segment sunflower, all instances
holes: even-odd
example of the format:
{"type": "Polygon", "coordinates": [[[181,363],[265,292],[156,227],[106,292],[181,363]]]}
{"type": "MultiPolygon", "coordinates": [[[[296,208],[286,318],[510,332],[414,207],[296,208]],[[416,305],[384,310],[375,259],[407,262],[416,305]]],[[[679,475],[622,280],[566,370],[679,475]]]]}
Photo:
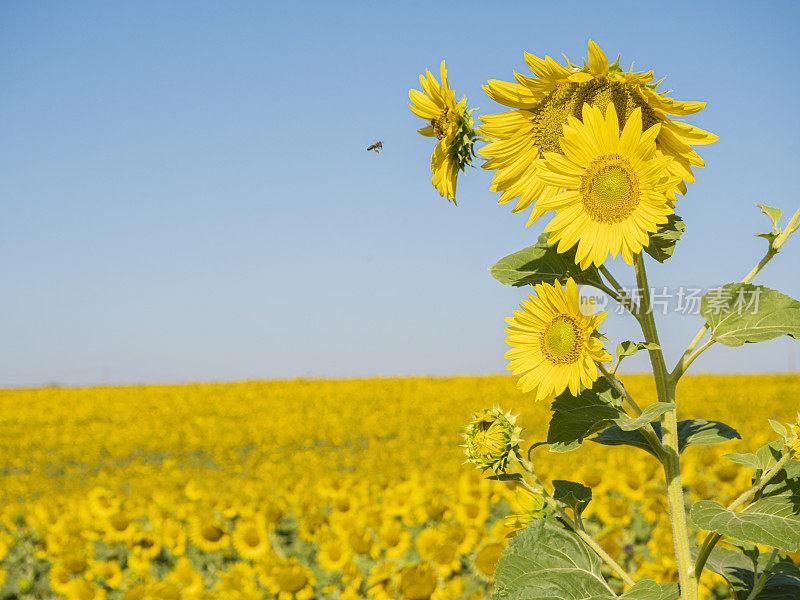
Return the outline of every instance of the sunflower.
{"type": "Polygon", "coordinates": [[[557,395],[568,388],[573,395],[577,394],[581,384],[589,388],[598,377],[595,362],[610,361],[611,357],[604,349],[600,337],[594,334],[607,313],[588,316],[580,312],[580,299],[575,281],[569,278],[564,289],[556,279],[553,285],[542,283],[534,286],[536,296],[528,294],[528,299],[519,304],[522,310],[514,311],[512,319],[507,317],[506,342],[513,347],[504,356],[512,360],[506,368],[521,376],[517,385],[525,392],[535,391],[537,401],[557,395]]]}
{"type": "Polygon", "coordinates": [[[177,561],[171,572],[167,576],[168,580],[180,587],[184,594],[197,594],[203,591],[204,587],[204,583],[202,575],[192,565],[188,557],[182,556],[177,561]]]}
{"type": "Polygon", "coordinates": [[[649,244],[649,234],[655,232],[673,212],[667,194],[680,180],[666,176],[670,157],[656,154],[655,138],[661,125],[657,124],[641,133],[642,112],[638,108],[633,111],[621,133],[618,129],[616,109],[610,102],[604,112],[587,104],[583,108],[583,123],[570,115],[561,143],[564,154],[545,152],[539,173],[540,179],[554,188],[555,194],[538,202],[542,210],[556,210],[556,215],[545,227],[550,243],[558,242],[557,250],[562,253],[577,245],[576,261],[584,270],[591,264],[601,266],[610,251],[615,258],[619,253],[628,264],[633,264],[633,255],[649,244]]]}
{"type": "Polygon", "coordinates": [[[471,559],[472,571],[480,579],[488,583],[493,582],[495,568],[505,548],[505,544],[495,542],[491,542],[482,546],[471,559]]]}
{"type": "Polygon", "coordinates": [[[403,556],[407,552],[411,545],[412,534],[408,529],[404,528],[401,522],[391,519],[382,525],[379,531],[379,538],[380,544],[388,559],[397,559],[403,556]]]}
{"type": "Polygon", "coordinates": [[[271,593],[278,596],[278,600],[308,600],[313,597],[315,581],[313,574],[309,568],[299,563],[294,557],[283,561],[273,567],[267,583],[271,593]]]}
{"type": "Polygon", "coordinates": [[[543,152],[562,153],[559,140],[570,116],[580,118],[584,102],[604,110],[607,104],[616,105],[620,130],[637,108],[642,112],[642,128],[647,129],[656,124],[662,125],[655,140],[659,153],[674,158],[668,166],[668,174],[681,182],[668,193],[674,203],[675,192],[686,193],[685,182],[694,182],[691,166],[702,167],[704,162],[690,145],[708,144],[718,140],[717,136],[689,124],[672,120],[669,116],[686,116],[702,110],[706,103],[677,101],[656,90],[657,84],[652,84],[653,72],[624,72],[616,60],[612,65],[596,43],[589,40],[588,63],[581,69],[568,61],[565,67],[548,56],[543,60],[525,52],[525,59],[535,78],[515,73],[516,83],[492,80],[483,88],[492,99],[515,110],[482,116],[481,132],[495,140],[481,149],[480,154],[489,158],[482,168],[495,170],[491,190],[502,192],[498,202],[505,203],[518,198],[512,212],[519,212],[534,203],[528,225],[547,211],[535,200],[551,198],[555,192],[540,179],[537,160],[543,152]]]}
{"type": "Polygon", "coordinates": [[[397,586],[403,599],[412,600],[427,600],[431,598],[437,590],[439,578],[436,570],[426,563],[421,563],[404,568],[398,575],[398,582],[397,586]]]}
{"type": "Polygon", "coordinates": [[[261,519],[244,519],[237,522],[232,535],[233,544],[239,555],[243,558],[249,560],[255,560],[266,554],[271,548],[266,525],[261,519]]]}
{"type": "Polygon", "coordinates": [[[197,515],[191,522],[189,538],[193,545],[205,552],[213,552],[219,550],[224,550],[230,546],[230,537],[224,524],[212,516],[207,516],[197,515]]]}
{"type": "Polygon", "coordinates": [[[456,203],[455,196],[458,171],[464,171],[465,166],[470,165],[474,155],[473,144],[478,135],[474,127],[474,119],[470,116],[473,111],[467,109],[465,96],[457,103],[454,93],[449,87],[444,60],[440,67],[441,85],[429,71],[419,77],[423,92],[411,88],[409,95],[411,102],[408,106],[418,116],[431,123],[417,131],[421,134],[438,139],[431,160],[432,183],[439,193],[456,203]]]}
{"type": "Polygon", "coordinates": [[[342,570],[349,562],[352,556],[352,552],[345,541],[336,535],[329,535],[320,540],[318,544],[317,559],[318,564],[324,569],[330,571],[335,571],[342,570]]]}

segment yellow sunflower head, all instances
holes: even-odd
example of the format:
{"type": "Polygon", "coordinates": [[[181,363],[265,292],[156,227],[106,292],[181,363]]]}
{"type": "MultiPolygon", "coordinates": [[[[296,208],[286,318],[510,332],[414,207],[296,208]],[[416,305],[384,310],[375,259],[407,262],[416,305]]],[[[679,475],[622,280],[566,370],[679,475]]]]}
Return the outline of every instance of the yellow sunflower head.
{"type": "Polygon", "coordinates": [[[509,413],[503,413],[499,408],[495,407],[474,414],[471,422],[466,426],[464,436],[467,461],[484,470],[490,469],[497,473],[504,471],[513,458],[521,440],[521,428],[515,425],[516,416],[509,413]]]}
{"type": "Polygon", "coordinates": [[[482,116],[481,133],[494,140],[479,151],[488,158],[483,168],[495,171],[491,190],[502,192],[498,202],[505,203],[518,198],[513,211],[518,213],[534,203],[528,225],[547,211],[534,201],[548,198],[555,192],[538,178],[539,164],[535,161],[545,152],[561,153],[560,138],[570,116],[581,119],[584,103],[604,110],[608,104],[614,105],[621,130],[635,111],[639,111],[642,131],[660,123],[655,142],[658,153],[673,157],[668,169],[669,176],[679,178],[679,184],[669,191],[670,200],[674,202],[675,193],[686,193],[685,182],[694,182],[691,166],[701,167],[705,164],[691,146],[717,141],[717,136],[685,123],[672,120],[671,116],[684,116],[698,112],[706,105],[702,102],[685,102],[675,100],[656,90],[657,84],[652,84],[653,72],[625,72],[616,61],[610,64],[606,56],[597,44],[590,40],[587,60],[582,68],[568,62],[565,67],[548,56],[542,59],[525,52],[525,60],[535,77],[515,73],[516,83],[490,80],[484,89],[490,98],[514,110],[482,116]]]}
{"type": "Polygon", "coordinates": [[[438,575],[436,570],[426,563],[421,563],[404,568],[399,574],[399,578],[398,587],[401,593],[401,597],[408,600],[426,600],[432,597],[438,586],[438,575]]]}
{"type": "Polygon", "coordinates": [[[503,355],[511,360],[507,369],[520,377],[517,385],[524,392],[533,392],[537,401],[555,396],[568,388],[573,395],[578,393],[581,385],[589,388],[598,376],[595,362],[608,362],[612,358],[604,349],[596,329],[608,313],[585,315],[581,310],[579,293],[575,281],[569,277],[564,288],[556,279],[553,285],[542,283],[534,286],[536,295],[529,294],[512,317],[505,320],[508,324],[506,341],[512,348],[503,355]]]}
{"type": "Polygon", "coordinates": [[[420,134],[437,139],[431,160],[432,183],[441,195],[456,203],[455,196],[458,171],[463,171],[471,162],[474,155],[473,145],[478,136],[471,113],[466,104],[466,96],[456,103],[454,92],[449,88],[444,60],[440,67],[441,84],[436,80],[435,76],[426,70],[425,75],[419,75],[423,92],[412,88],[409,92],[410,100],[409,109],[430,124],[418,130],[420,134]]]}
{"type": "Polygon", "coordinates": [[[570,117],[561,140],[562,154],[547,152],[539,163],[539,178],[552,188],[552,194],[538,203],[543,210],[554,210],[556,214],[545,228],[551,243],[558,242],[557,251],[563,252],[577,245],[576,261],[584,270],[591,264],[602,266],[609,252],[615,257],[620,253],[627,263],[632,264],[633,256],[649,244],[649,236],[674,213],[668,197],[669,191],[674,189],[680,180],[667,176],[671,157],[657,154],[654,140],[661,126],[657,124],[641,132],[641,109],[634,110],[623,129],[619,132],[616,108],[609,102],[604,112],[587,104],[583,108],[583,121],[570,117]]]}
{"type": "Polygon", "coordinates": [[[800,414],[798,412],[797,421],[791,428],[791,432],[794,436],[791,442],[791,448],[794,454],[795,459],[800,459],[800,414]]]}

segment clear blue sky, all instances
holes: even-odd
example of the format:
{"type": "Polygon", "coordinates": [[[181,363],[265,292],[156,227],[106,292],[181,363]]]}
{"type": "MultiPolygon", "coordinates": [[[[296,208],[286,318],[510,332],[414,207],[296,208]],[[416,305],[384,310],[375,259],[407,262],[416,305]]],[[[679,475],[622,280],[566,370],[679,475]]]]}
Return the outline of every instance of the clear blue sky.
{"type": "MultiPolygon", "coordinates": [[[[406,108],[407,94],[421,71],[447,59],[451,85],[483,114],[499,109],[480,89],[488,78],[511,80],[513,70],[526,72],[522,51],[581,59],[590,36],[611,56],[622,53],[622,65],[654,70],[679,99],[708,101],[707,109],[689,120],[720,135],[720,142],[700,150],[707,163],[677,209],[689,226],[673,260],[649,271],[654,285],[718,285],[742,277],[760,256],[764,242],[751,236],[767,224],[753,204],[760,201],[792,212],[800,203],[798,188],[798,5],[793,2],[671,2],[667,11],[638,2],[368,3],[183,2],[7,2],[0,4],[0,385],[74,384],[288,377],[501,372],[505,368],[503,322],[524,292],[495,283],[486,270],[500,257],[534,242],[545,222],[529,228],[488,190],[490,173],[475,168],[459,181],[459,207],[450,206],[429,184],[430,140],[415,133],[421,122],[406,108]],[[381,155],[364,150],[378,138],[385,143],[381,155]]],[[[692,367],[704,371],[786,371],[798,342],[784,338],[738,350],[714,348],[692,367]]],[[[800,298],[800,236],[766,268],[758,281],[800,298]]],[[[673,314],[659,319],[670,363],[700,326],[699,317],[673,314]]],[[[605,328],[612,340],[638,339],[633,324],[613,315],[605,328]]],[[[634,281],[626,265],[619,260],[611,268],[624,282],[634,281]]],[[[643,359],[633,358],[631,369],[644,370],[643,359]]]]}

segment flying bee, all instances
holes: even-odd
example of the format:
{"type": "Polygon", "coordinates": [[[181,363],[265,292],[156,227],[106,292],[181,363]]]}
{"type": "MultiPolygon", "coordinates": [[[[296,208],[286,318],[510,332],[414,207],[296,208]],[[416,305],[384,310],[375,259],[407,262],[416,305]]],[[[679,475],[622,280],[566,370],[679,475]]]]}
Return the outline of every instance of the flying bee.
{"type": "Polygon", "coordinates": [[[377,154],[382,147],[382,141],[378,141],[368,147],[367,150],[370,151],[374,150],[377,154]]]}

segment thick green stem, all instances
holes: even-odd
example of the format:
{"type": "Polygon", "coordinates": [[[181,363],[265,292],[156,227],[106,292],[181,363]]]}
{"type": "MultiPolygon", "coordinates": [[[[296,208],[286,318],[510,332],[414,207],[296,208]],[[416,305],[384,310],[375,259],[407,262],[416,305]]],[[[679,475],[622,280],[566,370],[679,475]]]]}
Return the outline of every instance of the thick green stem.
{"type": "MultiPolygon", "coordinates": [[[[661,458],[664,469],[671,522],[682,600],[698,600],[698,580],[694,575],[687,528],[684,496],[680,473],[677,422],[677,413],[675,408],[662,416],[662,444],[664,451],[661,458]]],[[[654,318],[652,312],[649,288],[642,253],[635,255],[634,263],[640,295],[638,319],[646,341],[660,345],[654,318]]],[[[649,350],[659,402],[673,403],[675,399],[675,383],[670,380],[661,349],[649,350]]]]}

